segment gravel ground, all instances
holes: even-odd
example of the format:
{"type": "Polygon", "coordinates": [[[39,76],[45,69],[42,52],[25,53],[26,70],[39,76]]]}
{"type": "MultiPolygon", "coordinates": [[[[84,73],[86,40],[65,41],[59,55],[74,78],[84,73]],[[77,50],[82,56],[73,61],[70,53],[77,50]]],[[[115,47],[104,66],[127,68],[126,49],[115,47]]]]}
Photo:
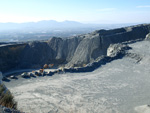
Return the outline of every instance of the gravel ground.
{"type": "Polygon", "coordinates": [[[146,41],[141,41],[143,42],[138,42],[130,45],[133,49],[128,51],[136,56],[133,57],[133,55],[129,55],[121,59],[115,60],[107,64],[92,72],[88,73],[74,73],[56,74],[52,77],[48,76],[26,79],[20,78],[17,80],[11,80],[11,82],[5,82],[5,84],[10,90],[13,94],[15,98],[18,103],[18,108],[22,111],[32,113],[57,113],[55,112],[62,113],[138,113],[144,113],[144,109],[147,107],[142,107],[140,106],[150,104],[150,66],[149,68],[150,62],[150,42],[146,41]],[[140,61],[135,57],[137,56],[140,57],[140,61]]]}

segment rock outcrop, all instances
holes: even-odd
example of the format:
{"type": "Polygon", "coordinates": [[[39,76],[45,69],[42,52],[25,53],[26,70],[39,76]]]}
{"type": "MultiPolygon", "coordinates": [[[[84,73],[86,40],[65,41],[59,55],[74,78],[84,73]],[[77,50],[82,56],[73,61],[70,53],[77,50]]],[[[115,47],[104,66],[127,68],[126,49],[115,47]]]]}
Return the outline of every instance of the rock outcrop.
{"type": "Polygon", "coordinates": [[[18,68],[40,68],[45,64],[55,64],[55,66],[62,65],[62,64],[68,67],[82,67],[82,66],[95,61],[98,58],[102,56],[107,56],[107,50],[110,45],[123,42],[140,39],[145,39],[146,35],[150,32],[150,24],[147,24],[143,25],[132,26],[128,27],[109,30],[98,30],[92,33],[84,35],[81,35],[73,37],[67,39],[57,38],[56,37],[44,42],[34,41],[36,42],[31,42],[27,44],[24,47],[22,44],[22,49],[18,50],[17,51],[18,54],[14,54],[14,53],[10,51],[8,57],[5,53],[1,51],[5,50],[5,52],[9,51],[9,50],[0,47],[0,56],[4,56],[0,58],[0,70],[2,71],[6,71],[11,69],[15,67],[18,68]],[[5,56],[7,56],[6,60],[5,56]]]}

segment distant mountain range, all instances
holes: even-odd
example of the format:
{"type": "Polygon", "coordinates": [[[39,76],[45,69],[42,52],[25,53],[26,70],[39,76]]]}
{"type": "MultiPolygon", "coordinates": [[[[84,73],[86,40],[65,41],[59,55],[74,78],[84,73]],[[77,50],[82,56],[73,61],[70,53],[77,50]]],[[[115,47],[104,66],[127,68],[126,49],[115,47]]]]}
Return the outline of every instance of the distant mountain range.
{"type": "Polygon", "coordinates": [[[55,29],[59,29],[57,28],[62,29],[75,28],[79,29],[77,28],[91,28],[89,27],[94,28],[92,27],[96,28],[94,27],[102,28],[106,28],[106,30],[108,26],[109,28],[112,27],[112,28],[121,27],[127,25],[125,26],[130,25],[134,25],[132,24],[111,24],[113,25],[109,24],[84,24],[79,22],[73,21],[68,21],[58,22],[54,20],[42,20],[44,21],[34,22],[18,23],[0,23],[0,31],[7,30],[35,30],[48,29],[50,30],[55,29]]]}
{"type": "Polygon", "coordinates": [[[90,25],[79,23],[81,22],[72,21],[68,21],[58,22],[54,20],[42,20],[44,21],[34,22],[18,23],[0,23],[0,30],[20,30],[18,29],[22,30],[21,29],[25,30],[26,29],[31,30],[35,29],[33,30],[42,29],[59,29],[57,28],[61,29],[68,28],[66,29],[71,28],[77,28],[86,27],[90,25]]]}
{"type": "Polygon", "coordinates": [[[79,22],[73,21],[68,21],[58,22],[54,20],[42,20],[44,21],[35,22],[17,23],[0,23],[0,42],[15,42],[24,41],[41,40],[46,40],[52,37],[62,37],[64,38],[72,36],[76,36],[82,34],[86,34],[92,32],[96,30],[103,29],[113,29],[115,28],[128,26],[134,24],[84,24],[79,22]]]}

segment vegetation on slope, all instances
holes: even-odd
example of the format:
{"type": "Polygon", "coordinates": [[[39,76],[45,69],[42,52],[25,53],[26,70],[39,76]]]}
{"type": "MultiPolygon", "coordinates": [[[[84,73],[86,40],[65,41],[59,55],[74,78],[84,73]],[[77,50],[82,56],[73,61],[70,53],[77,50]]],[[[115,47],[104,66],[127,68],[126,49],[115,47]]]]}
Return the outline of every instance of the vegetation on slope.
{"type": "Polygon", "coordinates": [[[2,84],[0,86],[0,105],[10,108],[15,109],[17,109],[17,102],[14,101],[14,97],[13,96],[7,88],[2,84]]]}

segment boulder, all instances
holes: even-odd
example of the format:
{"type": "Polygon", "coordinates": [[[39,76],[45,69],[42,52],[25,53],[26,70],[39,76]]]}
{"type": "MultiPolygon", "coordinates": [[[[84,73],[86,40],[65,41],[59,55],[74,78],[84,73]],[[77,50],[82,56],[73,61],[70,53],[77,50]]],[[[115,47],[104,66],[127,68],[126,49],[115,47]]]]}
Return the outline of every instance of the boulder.
{"type": "Polygon", "coordinates": [[[146,36],[145,40],[146,40],[150,41],[150,34],[149,32],[146,36]]]}
{"type": "Polygon", "coordinates": [[[107,56],[111,57],[115,57],[119,55],[117,54],[126,54],[122,52],[125,52],[125,50],[128,50],[132,48],[130,47],[126,44],[119,43],[121,44],[110,44],[110,45],[107,50],[107,56]]]}

